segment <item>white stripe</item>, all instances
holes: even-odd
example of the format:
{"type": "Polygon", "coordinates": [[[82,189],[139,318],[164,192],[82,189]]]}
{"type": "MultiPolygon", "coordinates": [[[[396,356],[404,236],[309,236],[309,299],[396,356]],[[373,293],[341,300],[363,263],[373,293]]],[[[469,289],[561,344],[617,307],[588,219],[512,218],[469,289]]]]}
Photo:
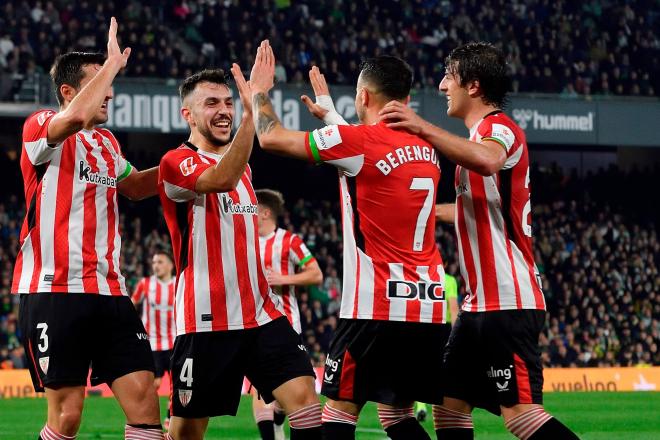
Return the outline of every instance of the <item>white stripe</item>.
{"type": "MultiPolygon", "coordinates": [[[[476,286],[469,286],[475,288],[475,292],[470,292],[477,296],[478,304],[477,311],[485,311],[485,298],[483,288],[483,282],[480,261],[478,234],[473,203],[472,189],[469,180],[469,171],[461,167],[460,174],[460,181],[468,186],[468,191],[461,196],[463,198],[464,216],[468,242],[472,251],[473,263],[476,273],[476,286]]],[[[458,247],[460,248],[462,253],[462,247],[458,247]]],[[[463,278],[468,279],[468,277],[463,278]]]]}
{"type": "MultiPolygon", "coordinates": [[[[389,318],[393,321],[398,321],[405,320],[408,300],[401,298],[390,298],[389,318]]],[[[390,279],[395,280],[404,280],[404,269],[402,263],[388,263],[390,275],[390,279]]]]}
{"type": "Polygon", "coordinates": [[[229,329],[240,329],[244,328],[242,310],[242,306],[238,289],[238,278],[236,266],[236,259],[234,250],[235,246],[234,235],[233,216],[231,213],[225,214],[222,210],[222,199],[221,194],[210,194],[206,197],[217,197],[221,232],[221,243],[222,261],[224,277],[224,286],[226,294],[227,317],[229,329]]]}
{"type": "Polygon", "coordinates": [[[32,274],[34,270],[34,256],[31,239],[31,234],[27,234],[20,251],[22,253],[23,261],[18,287],[18,293],[29,293],[32,274]]]}
{"type": "Polygon", "coordinates": [[[356,288],[357,274],[357,247],[355,237],[353,215],[350,196],[347,185],[346,177],[340,174],[339,180],[340,186],[340,194],[343,214],[342,227],[344,236],[343,265],[343,280],[340,316],[342,318],[352,319],[354,306],[355,297],[354,293],[356,288]]]}
{"type": "Polygon", "coordinates": [[[160,331],[159,335],[160,343],[160,350],[165,350],[169,349],[169,328],[168,317],[169,309],[168,300],[169,282],[163,282],[159,280],[161,287],[161,300],[159,304],[160,331]]]}
{"type": "Polygon", "coordinates": [[[212,329],[213,321],[202,321],[202,315],[211,314],[210,292],[209,279],[209,272],[206,233],[206,208],[207,198],[203,197],[198,199],[193,205],[193,226],[191,230],[193,251],[193,265],[194,269],[193,274],[195,298],[195,323],[197,331],[207,331],[212,329]]]}
{"type": "MultiPolygon", "coordinates": [[[[186,312],[185,307],[185,291],[186,287],[185,278],[185,272],[178,276],[178,288],[176,292],[175,299],[175,323],[176,335],[180,335],[185,334],[185,316],[186,312]]],[[[181,245],[183,246],[189,245],[186,243],[181,245]]],[[[188,269],[186,267],[186,272],[188,269]]]]}
{"type": "MultiPolygon", "coordinates": [[[[512,253],[516,270],[516,273],[519,284],[521,297],[521,304],[523,309],[532,309],[536,308],[536,302],[532,283],[536,283],[536,280],[530,280],[529,268],[522,253],[513,241],[509,240],[512,249],[512,253]]],[[[517,308],[515,301],[515,297],[511,302],[507,302],[504,306],[508,306],[517,308]]],[[[533,273],[536,272],[536,268],[534,267],[533,273]]]]}
{"type": "Polygon", "coordinates": [[[509,169],[513,167],[518,164],[522,156],[522,154],[524,150],[524,146],[520,145],[513,155],[510,156],[505,162],[502,168],[503,170],[509,169]]]}
{"type": "Polygon", "coordinates": [[[374,310],[375,282],[374,265],[372,259],[365,253],[361,249],[357,249],[359,261],[360,261],[360,274],[358,298],[358,319],[374,319],[374,310]]]}
{"type": "Polygon", "coordinates": [[[145,306],[148,311],[148,315],[147,319],[148,325],[146,330],[149,337],[152,350],[154,351],[158,350],[157,344],[156,325],[155,327],[156,319],[156,308],[152,306],[155,302],[156,293],[158,282],[156,276],[151,276],[149,279],[149,283],[145,301],[146,302],[145,306]]]}

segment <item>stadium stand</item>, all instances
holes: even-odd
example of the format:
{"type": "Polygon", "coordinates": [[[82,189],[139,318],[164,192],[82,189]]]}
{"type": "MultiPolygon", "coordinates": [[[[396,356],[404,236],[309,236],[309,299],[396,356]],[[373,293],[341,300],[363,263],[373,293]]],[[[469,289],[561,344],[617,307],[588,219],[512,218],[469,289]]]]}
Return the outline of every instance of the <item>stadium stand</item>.
{"type": "Polygon", "coordinates": [[[0,100],[20,100],[35,88],[36,75],[47,73],[56,54],[72,50],[98,50],[106,40],[108,16],[116,15],[120,22],[121,44],[131,46],[133,50],[129,67],[121,74],[133,77],[183,78],[199,67],[217,66],[227,69],[232,61],[248,67],[260,39],[269,38],[278,54],[276,76],[279,82],[304,83],[310,65],[319,65],[331,84],[354,84],[360,61],[369,55],[386,53],[402,57],[415,67],[416,86],[435,88],[444,73],[443,60],[451,49],[469,40],[488,40],[501,45],[508,56],[515,92],[559,93],[568,99],[583,95],[619,95],[656,96],[660,85],[660,76],[651,74],[660,70],[660,38],[656,31],[660,13],[657,2],[646,0],[587,2],[537,0],[529,1],[368,0],[359,3],[334,0],[299,1],[281,0],[178,0],[156,1],[116,0],[111,2],[7,0],[0,8],[0,100]]]}
{"type": "MultiPolygon", "coordinates": [[[[630,188],[652,188],[659,169],[633,170],[625,172],[613,167],[580,177],[575,173],[565,173],[556,167],[532,169],[533,195],[533,213],[536,259],[542,272],[549,313],[547,327],[541,338],[545,367],[660,365],[660,275],[658,271],[660,248],[657,229],[660,208],[644,199],[645,191],[630,192],[630,188]]],[[[335,202],[299,200],[290,205],[281,224],[298,232],[315,255],[325,276],[323,284],[302,291],[299,298],[304,339],[316,364],[322,366],[331,336],[337,324],[337,313],[341,296],[341,242],[339,209],[335,202]]],[[[24,207],[19,188],[0,194],[0,368],[22,368],[26,359],[16,331],[17,298],[9,294],[12,273],[24,207]]],[[[122,259],[123,271],[131,288],[149,271],[149,258],[154,249],[169,244],[160,213],[154,225],[142,221],[140,213],[153,212],[139,204],[127,204],[122,215],[121,229],[123,233],[122,259]]],[[[458,274],[453,227],[438,226],[437,238],[448,273],[458,274]]],[[[4,157],[0,171],[9,177],[18,171],[18,163],[4,157]]],[[[17,179],[11,186],[21,185],[17,179]]]]}

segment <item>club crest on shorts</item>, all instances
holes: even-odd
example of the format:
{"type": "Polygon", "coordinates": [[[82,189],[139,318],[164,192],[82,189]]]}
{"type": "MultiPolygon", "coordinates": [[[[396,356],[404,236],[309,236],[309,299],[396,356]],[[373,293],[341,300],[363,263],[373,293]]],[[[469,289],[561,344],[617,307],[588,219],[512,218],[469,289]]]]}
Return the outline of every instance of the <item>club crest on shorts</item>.
{"type": "Polygon", "coordinates": [[[178,395],[180,402],[183,407],[186,407],[189,403],[191,399],[192,395],[192,390],[178,390],[178,395]]]}
{"type": "Polygon", "coordinates": [[[45,356],[47,357],[43,357],[39,358],[39,363],[40,367],[44,374],[48,374],[47,373],[49,366],[49,356],[45,356]]]}

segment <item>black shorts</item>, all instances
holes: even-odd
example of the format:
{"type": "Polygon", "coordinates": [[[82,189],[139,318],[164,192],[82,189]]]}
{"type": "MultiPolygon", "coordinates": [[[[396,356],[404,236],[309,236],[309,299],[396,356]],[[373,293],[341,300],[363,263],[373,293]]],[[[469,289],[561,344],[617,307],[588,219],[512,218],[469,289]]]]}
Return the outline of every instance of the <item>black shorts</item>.
{"type": "Polygon", "coordinates": [[[538,339],[545,322],[545,312],[541,310],[507,310],[487,312],[461,312],[455,323],[446,349],[445,360],[445,372],[447,379],[445,390],[446,396],[456,398],[499,415],[501,406],[510,407],[519,404],[542,404],[543,375],[538,339]]]}
{"type": "Polygon", "coordinates": [[[411,323],[368,320],[340,319],[336,332],[330,346],[326,361],[322,389],[322,394],[331,399],[349,401],[360,404],[370,401],[391,405],[409,404],[415,401],[441,404],[443,395],[442,386],[442,371],[443,351],[451,330],[450,324],[411,323]]]}
{"type": "Polygon", "coordinates": [[[173,391],[171,415],[186,418],[197,418],[236,414],[240,400],[243,378],[247,377],[259,391],[263,399],[268,403],[274,400],[272,391],[291,379],[303,376],[315,377],[308,355],[300,337],[291,326],[285,316],[259,327],[242,330],[191,333],[178,336],[175,340],[171,365],[173,385],[173,391]]]}
{"type": "Polygon", "coordinates": [[[155,378],[162,378],[165,372],[169,371],[171,359],[173,351],[171,350],[162,350],[158,351],[153,351],[153,355],[155,367],[155,378]]]}
{"type": "Polygon", "coordinates": [[[91,366],[91,384],[111,383],[123,375],[142,370],[154,371],[154,364],[148,336],[129,297],[74,293],[37,293],[20,295],[19,324],[34,388],[39,392],[43,392],[45,387],[59,385],[86,386],[91,366]]]}

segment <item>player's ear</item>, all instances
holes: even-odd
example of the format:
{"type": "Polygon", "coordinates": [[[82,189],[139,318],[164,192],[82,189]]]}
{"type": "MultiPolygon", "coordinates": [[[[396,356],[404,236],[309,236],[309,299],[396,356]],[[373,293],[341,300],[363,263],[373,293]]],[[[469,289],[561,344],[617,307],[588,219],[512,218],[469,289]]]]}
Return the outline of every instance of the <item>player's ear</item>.
{"type": "Polygon", "coordinates": [[[73,86],[66,84],[62,84],[60,87],[60,92],[65,101],[69,102],[72,101],[78,92],[73,86]]]}
{"type": "Polygon", "coordinates": [[[409,103],[411,98],[410,99],[410,95],[409,95],[405,98],[404,103],[406,105],[410,104],[409,103]]]}
{"type": "Polygon", "coordinates": [[[470,97],[476,97],[480,95],[481,93],[480,88],[480,84],[478,80],[474,80],[467,83],[466,87],[467,91],[470,97]]]}
{"type": "Polygon", "coordinates": [[[183,118],[189,125],[193,125],[193,123],[190,109],[184,106],[185,107],[182,107],[180,111],[183,118]]]}

